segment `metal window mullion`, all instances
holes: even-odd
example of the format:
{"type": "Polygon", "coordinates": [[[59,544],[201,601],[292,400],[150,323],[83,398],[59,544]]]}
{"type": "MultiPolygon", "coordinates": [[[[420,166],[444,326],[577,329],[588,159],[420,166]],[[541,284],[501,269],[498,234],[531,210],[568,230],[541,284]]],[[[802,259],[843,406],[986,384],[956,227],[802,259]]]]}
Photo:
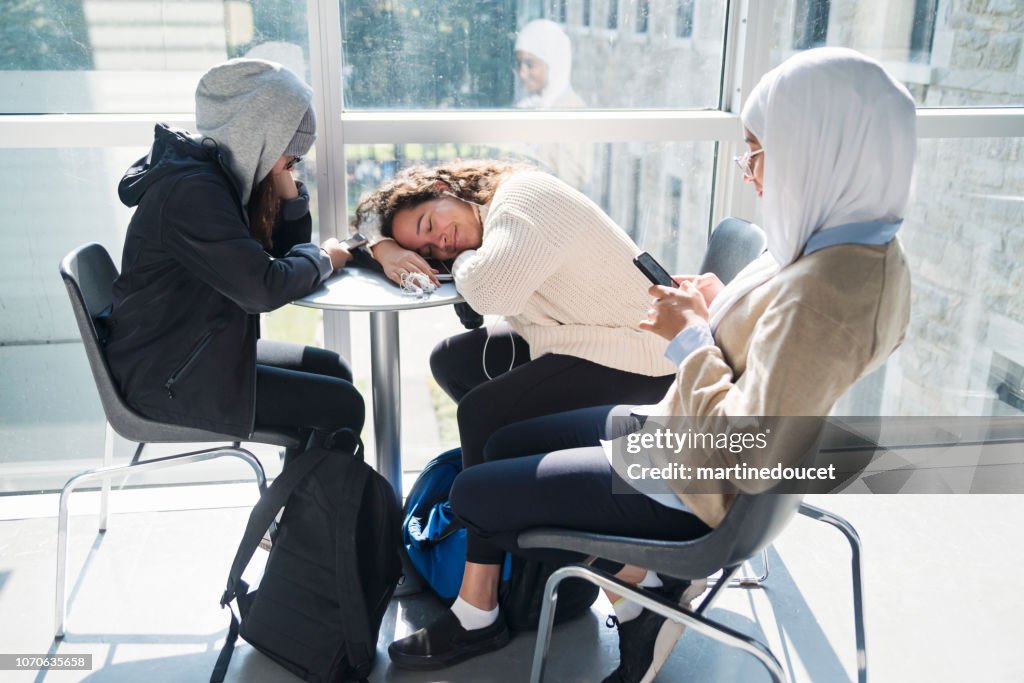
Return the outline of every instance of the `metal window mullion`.
{"type": "MultiPolygon", "coordinates": [[[[316,142],[318,207],[321,239],[347,234],[346,164],[343,127],[339,115],[343,105],[343,93],[340,3],[335,0],[307,0],[307,14],[312,85],[318,117],[318,137],[316,142]]],[[[351,358],[350,320],[347,311],[323,311],[324,345],[347,358],[351,358]]]]}
{"type": "MultiPolygon", "coordinates": [[[[730,0],[726,8],[721,84],[720,89],[720,110],[738,115],[738,111],[732,91],[738,90],[742,75],[741,63],[744,52],[746,29],[746,2],[742,0],[730,0]]],[[[737,212],[737,191],[742,189],[742,184],[738,183],[728,161],[729,157],[736,154],[735,142],[717,141],[715,148],[716,157],[712,184],[708,233],[726,216],[733,215],[737,212]]]]}
{"type": "MultiPolygon", "coordinates": [[[[723,88],[729,88],[722,96],[723,108],[738,118],[749,94],[769,67],[772,42],[772,25],[777,0],[734,0],[730,6],[724,62],[733,68],[723,77],[723,88]]],[[[718,156],[716,171],[715,195],[712,199],[713,225],[729,215],[750,218],[756,215],[756,196],[743,182],[741,171],[730,161],[744,148],[741,138],[742,129],[738,123],[732,137],[723,139],[718,146],[718,156]]]]}
{"type": "MultiPolygon", "coordinates": [[[[644,112],[604,112],[558,113],[550,116],[516,112],[409,113],[405,112],[343,113],[337,123],[327,112],[324,96],[318,96],[317,107],[323,118],[317,144],[318,166],[328,164],[342,172],[344,168],[344,141],[353,144],[429,142],[500,143],[511,142],[643,142],[738,141],[737,114],[722,111],[644,112]]],[[[189,114],[142,113],[138,114],[0,115],[0,149],[29,148],[42,149],[148,147],[152,141],[153,124],[158,121],[188,129],[194,128],[194,117],[189,114]]],[[[1001,138],[1024,137],[1024,107],[979,107],[952,109],[918,109],[918,138],[1001,138]]],[[[318,176],[318,182],[326,182],[335,196],[345,198],[345,173],[318,176]]],[[[332,205],[328,226],[344,225],[345,207],[332,205]]],[[[329,172],[328,166],[318,172],[329,172]]]]}
{"type": "Polygon", "coordinates": [[[917,138],[968,138],[972,137],[1001,138],[1024,137],[1024,107],[990,107],[972,109],[968,108],[954,109],[926,108],[917,110],[917,138]]]}
{"type": "Polygon", "coordinates": [[[151,114],[46,114],[0,115],[0,149],[17,148],[50,149],[140,147],[149,149],[153,141],[155,122],[162,122],[174,127],[195,130],[195,119],[193,113],[183,114],[152,113],[151,114]]]}
{"type": "Polygon", "coordinates": [[[343,80],[341,76],[341,24],[339,3],[328,0],[308,0],[309,37],[312,84],[318,114],[317,163],[317,176],[321,233],[323,237],[338,236],[346,221],[345,190],[345,166],[343,130],[338,114],[342,110],[343,96],[343,80]]]}
{"type": "Polygon", "coordinates": [[[524,112],[510,111],[435,112],[376,111],[372,112],[344,112],[342,118],[346,140],[350,144],[458,143],[471,144],[515,143],[650,142],[706,141],[735,136],[735,115],[719,111],[646,111],[524,112]]]}

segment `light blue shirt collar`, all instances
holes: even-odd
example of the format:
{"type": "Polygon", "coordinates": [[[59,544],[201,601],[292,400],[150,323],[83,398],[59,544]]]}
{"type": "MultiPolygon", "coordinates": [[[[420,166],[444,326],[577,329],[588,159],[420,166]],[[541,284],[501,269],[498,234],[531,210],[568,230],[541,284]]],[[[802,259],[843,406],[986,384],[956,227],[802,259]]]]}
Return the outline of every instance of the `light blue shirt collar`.
{"type": "Polygon", "coordinates": [[[803,255],[808,255],[827,247],[843,244],[881,245],[890,243],[895,236],[903,221],[902,220],[892,223],[886,223],[878,221],[870,221],[844,224],[814,233],[805,244],[803,255]]]}

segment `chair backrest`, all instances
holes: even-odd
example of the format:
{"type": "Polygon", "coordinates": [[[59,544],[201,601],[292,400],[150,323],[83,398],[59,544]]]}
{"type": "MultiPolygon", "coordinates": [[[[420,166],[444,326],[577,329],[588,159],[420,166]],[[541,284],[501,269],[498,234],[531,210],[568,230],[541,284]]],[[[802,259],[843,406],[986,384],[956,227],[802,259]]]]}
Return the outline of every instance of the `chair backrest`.
{"type": "Polygon", "coordinates": [[[60,266],[60,272],[66,287],[90,367],[107,421],[116,432],[127,439],[138,442],[191,442],[235,440],[233,437],[152,420],[134,411],[124,400],[110,369],[100,343],[94,318],[112,303],[112,287],[118,276],[118,271],[106,249],[101,244],[91,243],[76,248],[64,257],[60,266]]]}
{"type": "Polygon", "coordinates": [[[804,493],[773,493],[769,491],[761,494],[738,494],[721,523],[708,534],[693,541],[685,542],[686,549],[680,553],[669,548],[662,559],[666,573],[675,576],[705,576],[724,567],[736,566],[751,558],[774,541],[795,515],[804,497],[804,493]]]}
{"type": "Polygon", "coordinates": [[[124,405],[101,348],[94,318],[112,303],[112,287],[119,274],[106,249],[101,244],[91,243],[76,248],[64,257],[60,265],[60,272],[68,293],[83,344],[107,419],[113,424],[112,416],[116,416],[124,405]]]}
{"type": "Polygon", "coordinates": [[[730,566],[738,564],[754,556],[762,549],[770,544],[787,525],[798,509],[805,495],[796,493],[765,493],[757,495],[739,495],[733,503],[721,524],[712,533],[726,541],[725,551],[720,561],[722,566],[730,566]]]}
{"type": "Polygon", "coordinates": [[[715,273],[723,283],[728,283],[748,264],[762,253],[766,245],[766,238],[763,231],[757,226],[745,220],[731,217],[722,220],[711,233],[707,250],[700,269],[701,273],[715,273]]]}

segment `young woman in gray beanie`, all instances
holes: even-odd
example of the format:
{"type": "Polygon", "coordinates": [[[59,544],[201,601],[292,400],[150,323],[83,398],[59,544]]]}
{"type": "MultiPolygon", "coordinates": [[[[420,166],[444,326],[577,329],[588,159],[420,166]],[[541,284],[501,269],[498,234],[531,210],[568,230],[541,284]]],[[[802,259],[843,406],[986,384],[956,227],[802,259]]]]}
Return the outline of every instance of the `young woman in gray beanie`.
{"type": "Polygon", "coordinates": [[[312,347],[259,340],[259,315],[308,294],[351,257],[345,246],[332,239],[319,246],[312,244],[308,194],[290,171],[313,144],[316,129],[311,89],[293,73],[273,62],[238,58],[211,68],[200,80],[196,93],[196,134],[157,125],[151,152],[129,169],[118,187],[122,202],[136,209],[127,231],[120,276],[115,283],[112,307],[105,314],[107,359],[128,403],[142,414],[156,419],[246,438],[257,428],[294,428],[300,437],[315,431],[327,433],[344,427],[361,430],[365,404],[352,384],[349,365],[337,354],[312,347]]]}

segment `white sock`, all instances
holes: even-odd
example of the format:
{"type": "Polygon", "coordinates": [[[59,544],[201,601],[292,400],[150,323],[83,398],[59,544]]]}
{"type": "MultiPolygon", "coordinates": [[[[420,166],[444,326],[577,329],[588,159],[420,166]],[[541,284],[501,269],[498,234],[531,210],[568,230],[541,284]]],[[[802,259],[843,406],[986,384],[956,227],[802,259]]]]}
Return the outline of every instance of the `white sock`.
{"type": "Polygon", "coordinates": [[[657,588],[663,586],[663,583],[657,573],[652,571],[648,570],[643,580],[638,585],[645,588],[657,588]]]}
{"type": "Polygon", "coordinates": [[[451,611],[455,614],[463,628],[467,630],[475,630],[485,628],[491,625],[497,620],[499,613],[499,607],[497,606],[491,610],[486,610],[478,608],[465,601],[460,595],[451,607],[451,611]]]}
{"type": "Polygon", "coordinates": [[[643,609],[638,603],[630,601],[620,596],[612,605],[613,609],[620,624],[625,623],[634,619],[640,615],[643,609]]]}

